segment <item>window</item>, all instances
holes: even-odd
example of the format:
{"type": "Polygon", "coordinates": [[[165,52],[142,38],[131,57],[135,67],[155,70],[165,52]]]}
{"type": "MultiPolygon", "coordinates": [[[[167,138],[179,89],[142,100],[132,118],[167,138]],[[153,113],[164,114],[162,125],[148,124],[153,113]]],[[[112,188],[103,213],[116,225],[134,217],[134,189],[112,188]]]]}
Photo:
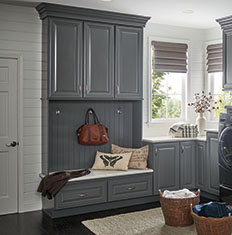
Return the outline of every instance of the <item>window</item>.
{"type": "Polygon", "coordinates": [[[210,115],[210,120],[215,121],[218,119],[221,112],[227,112],[224,108],[225,105],[232,105],[232,95],[231,91],[223,91],[222,88],[222,81],[223,77],[222,68],[222,45],[223,44],[220,43],[216,44],[211,44],[207,46],[207,62],[208,82],[208,86],[209,90],[212,94],[215,104],[216,109],[213,110],[210,115]]]}
{"type": "Polygon", "coordinates": [[[219,107],[212,112],[211,112],[210,116],[210,120],[213,121],[217,121],[217,120],[222,112],[226,112],[225,108],[223,107],[226,105],[232,105],[232,92],[230,91],[223,91],[222,88],[222,79],[223,73],[221,72],[214,72],[212,73],[208,73],[209,89],[211,91],[213,98],[214,102],[216,102],[215,106],[217,107],[219,107]]]}
{"type": "Polygon", "coordinates": [[[151,74],[152,72],[151,81],[152,79],[151,94],[151,118],[153,121],[170,120],[185,120],[186,98],[186,91],[187,69],[187,44],[160,42],[152,41],[151,55],[152,69],[151,74]]]}

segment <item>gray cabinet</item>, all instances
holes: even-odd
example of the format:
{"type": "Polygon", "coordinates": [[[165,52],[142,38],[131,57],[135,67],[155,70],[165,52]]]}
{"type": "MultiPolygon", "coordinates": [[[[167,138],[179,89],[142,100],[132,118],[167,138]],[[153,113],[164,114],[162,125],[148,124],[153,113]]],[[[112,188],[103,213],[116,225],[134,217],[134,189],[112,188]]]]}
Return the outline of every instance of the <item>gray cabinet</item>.
{"type": "Polygon", "coordinates": [[[107,192],[106,194],[107,186],[107,180],[105,179],[103,180],[98,180],[74,182],[70,182],[63,187],[58,193],[55,198],[55,208],[58,209],[70,208],[75,207],[88,205],[100,203],[103,203],[107,201],[107,192]]]}
{"type": "Polygon", "coordinates": [[[219,174],[218,155],[218,135],[217,133],[209,132],[207,134],[207,164],[206,169],[208,181],[208,187],[207,191],[212,194],[217,195],[219,195],[219,174]]]}
{"type": "Polygon", "coordinates": [[[232,16],[228,16],[220,19],[217,19],[217,21],[221,26],[221,27],[223,30],[223,86],[224,90],[232,90],[232,75],[231,77],[232,71],[232,16]]]}
{"type": "Polygon", "coordinates": [[[196,187],[204,191],[206,190],[207,186],[208,179],[206,173],[206,169],[207,163],[206,158],[207,160],[206,149],[206,142],[202,141],[197,141],[196,144],[196,187]]]}
{"type": "Polygon", "coordinates": [[[48,73],[49,87],[49,98],[68,98],[77,99],[81,98],[82,94],[82,59],[83,53],[82,53],[83,23],[80,21],[65,19],[51,18],[49,22],[50,33],[49,36],[49,47],[50,47],[48,61],[50,70],[48,73]]]}
{"type": "MultiPolygon", "coordinates": [[[[223,86],[224,90],[232,90],[232,53],[232,35],[231,31],[229,32],[224,31],[223,34],[223,72],[224,70],[223,77],[223,86]]],[[[232,26],[231,29],[229,30],[232,30],[232,26]]]]}
{"type": "Polygon", "coordinates": [[[111,201],[123,200],[127,199],[140,197],[144,196],[148,196],[152,195],[152,174],[138,174],[138,175],[119,177],[115,177],[108,180],[108,200],[111,201]]]}
{"type": "Polygon", "coordinates": [[[115,79],[115,97],[119,99],[142,99],[142,79],[143,75],[142,75],[143,45],[143,29],[141,28],[120,26],[116,26],[116,44],[115,79]]]}
{"type": "Polygon", "coordinates": [[[84,97],[87,98],[99,98],[97,97],[114,98],[114,25],[100,23],[84,22],[84,55],[85,59],[84,74],[84,97]]]}
{"type": "Polygon", "coordinates": [[[180,153],[180,187],[182,188],[186,188],[191,189],[195,188],[195,142],[193,141],[189,142],[181,142],[180,145],[181,150],[180,153]]]}
{"type": "Polygon", "coordinates": [[[179,189],[179,156],[179,144],[180,143],[176,142],[174,143],[170,143],[154,144],[152,148],[153,148],[153,155],[154,183],[154,193],[155,195],[159,193],[158,189],[165,190],[163,189],[174,190],[179,189]]]}

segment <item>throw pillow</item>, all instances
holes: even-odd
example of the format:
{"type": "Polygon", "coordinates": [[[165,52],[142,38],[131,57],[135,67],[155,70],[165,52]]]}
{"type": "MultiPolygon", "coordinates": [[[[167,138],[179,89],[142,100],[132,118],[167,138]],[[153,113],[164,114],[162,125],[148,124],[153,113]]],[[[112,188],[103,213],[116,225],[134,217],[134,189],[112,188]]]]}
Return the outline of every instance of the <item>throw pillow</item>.
{"type": "Polygon", "coordinates": [[[121,147],[117,145],[112,144],[112,153],[114,154],[118,153],[119,154],[123,153],[132,152],[132,155],[129,163],[129,167],[127,168],[142,169],[147,169],[147,162],[149,151],[149,146],[147,145],[143,147],[137,149],[135,148],[127,148],[121,147]]]}
{"type": "Polygon", "coordinates": [[[129,161],[131,157],[132,152],[122,153],[118,154],[120,153],[115,154],[105,153],[97,151],[95,159],[95,162],[92,168],[92,169],[97,170],[124,170],[124,171],[128,170],[129,161]]]}

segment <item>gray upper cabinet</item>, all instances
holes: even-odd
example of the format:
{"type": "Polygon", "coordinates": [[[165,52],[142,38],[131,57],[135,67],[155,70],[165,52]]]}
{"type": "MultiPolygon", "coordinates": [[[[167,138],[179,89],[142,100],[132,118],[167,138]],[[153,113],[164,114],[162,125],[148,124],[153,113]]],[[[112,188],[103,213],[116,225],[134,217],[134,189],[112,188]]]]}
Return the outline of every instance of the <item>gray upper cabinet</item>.
{"type": "Polygon", "coordinates": [[[83,30],[83,22],[65,19],[51,18],[49,22],[49,27],[50,31],[49,46],[50,48],[49,53],[49,66],[50,70],[48,74],[49,78],[49,98],[68,98],[77,99],[81,98],[82,94],[82,54],[83,48],[82,44],[83,30]]]}
{"type": "Polygon", "coordinates": [[[206,174],[206,168],[207,164],[206,159],[206,142],[200,141],[198,142],[197,140],[196,145],[196,187],[204,191],[206,190],[208,182],[208,178],[206,174]]]}
{"type": "Polygon", "coordinates": [[[116,53],[115,76],[115,97],[119,99],[142,99],[142,76],[143,44],[143,29],[141,28],[130,27],[120,26],[116,26],[116,53]]]}
{"type": "Polygon", "coordinates": [[[180,157],[180,187],[182,188],[186,188],[191,189],[195,188],[195,142],[191,141],[192,142],[182,142],[180,146],[181,150],[180,157]]]}
{"type": "Polygon", "coordinates": [[[224,90],[232,90],[232,75],[231,77],[232,71],[232,16],[228,16],[216,20],[221,26],[221,27],[223,30],[223,74],[223,86],[224,90]]]}
{"type": "MultiPolygon", "coordinates": [[[[223,72],[224,70],[223,79],[223,86],[224,90],[232,90],[232,53],[232,32],[223,32],[223,72]]],[[[231,29],[232,31],[232,28],[231,29]]]]}
{"type": "Polygon", "coordinates": [[[84,57],[85,64],[84,69],[84,98],[114,98],[114,25],[100,23],[84,22],[84,57]]]}
{"type": "Polygon", "coordinates": [[[207,133],[207,166],[206,170],[207,174],[208,181],[209,179],[208,186],[208,192],[213,193],[211,194],[219,195],[219,174],[218,155],[218,134],[216,133],[211,132],[207,133]]]}
{"type": "Polygon", "coordinates": [[[153,147],[153,155],[154,183],[154,193],[155,195],[159,193],[158,189],[164,190],[166,189],[171,190],[175,190],[179,189],[179,144],[178,142],[176,143],[170,143],[154,144],[153,147]]]}

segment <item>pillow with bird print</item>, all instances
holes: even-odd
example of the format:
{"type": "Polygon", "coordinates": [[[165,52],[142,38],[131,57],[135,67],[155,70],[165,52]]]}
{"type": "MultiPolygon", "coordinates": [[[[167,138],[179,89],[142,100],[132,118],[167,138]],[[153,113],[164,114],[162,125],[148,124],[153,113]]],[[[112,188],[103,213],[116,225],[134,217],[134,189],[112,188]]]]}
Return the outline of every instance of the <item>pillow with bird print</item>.
{"type": "Polygon", "coordinates": [[[105,153],[97,151],[95,159],[95,162],[92,168],[94,170],[118,170],[127,171],[128,169],[129,162],[132,154],[131,152],[127,153],[113,154],[109,153],[105,153]]]}

